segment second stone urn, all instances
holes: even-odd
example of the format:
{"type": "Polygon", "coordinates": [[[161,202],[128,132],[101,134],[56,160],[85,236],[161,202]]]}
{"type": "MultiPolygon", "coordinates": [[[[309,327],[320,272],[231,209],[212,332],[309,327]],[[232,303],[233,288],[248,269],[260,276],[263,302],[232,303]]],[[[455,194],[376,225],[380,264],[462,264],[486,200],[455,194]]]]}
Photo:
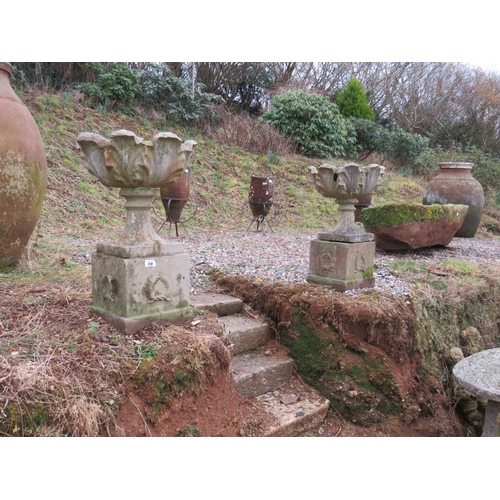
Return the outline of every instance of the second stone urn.
{"type": "Polygon", "coordinates": [[[344,166],[337,166],[329,164],[324,164],[317,168],[313,166],[309,167],[316,188],[319,193],[328,198],[335,198],[339,206],[339,219],[337,224],[331,231],[318,234],[318,240],[311,240],[310,253],[310,271],[307,277],[308,282],[330,286],[341,291],[349,289],[369,287],[374,285],[373,269],[375,249],[374,237],[372,233],[367,233],[363,227],[355,222],[355,207],[359,199],[372,194],[380,183],[385,167],[373,164],[364,167],[354,163],[350,163],[344,166]]]}
{"type": "Polygon", "coordinates": [[[158,235],[152,225],[150,215],[153,199],[157,194],[157,189],[176,181],[184,172],[196,141],[183,142],[176,134],[165,132],[157,134],[151,141],[147,141],[126,130],[112,132],[110,141],[98,134],[85,132],[76,137],[85,167],[106,186],[121,188],[119,193],[126,201],[127,218],[124,230],[116,241],[99,243],[92,257],[92,311],[101,316],[120,330],[128,334],[138,330],[152,321],[164,321],[190,315],[192,311],[189,305],[189,259],[182,244],[165,240],[158,235]]]}

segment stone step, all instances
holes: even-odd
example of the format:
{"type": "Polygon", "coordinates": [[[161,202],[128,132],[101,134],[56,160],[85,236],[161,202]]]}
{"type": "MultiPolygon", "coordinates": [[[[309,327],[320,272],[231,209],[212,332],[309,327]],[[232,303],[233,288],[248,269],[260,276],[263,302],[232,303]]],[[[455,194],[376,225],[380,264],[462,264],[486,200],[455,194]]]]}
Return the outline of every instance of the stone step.
{"type": "Polygon", "coordinates": [[[221,294],[213,293],[204,293],[190,297],[190,305],[197,309],[214,313],[220,316],[226,316],[239,313],[243,310],[243,303],[240,299],[221,294]]]}
{"type": "Polygon", "coordinates": [[[231,343],[233,355],[231,368],[235,385],[238,391],[253,407],[253,417],[244,435],[268,437],[275,436],[291,437],[300,435],[321,425],[328,412],[329,402],[314,389],[302,383],[298,377],[293,375],[295,365],[293,359],[289,357],[286,349],[271,338],[271,330],[268,324],[254,315],[244,313],[244,304],[240,299],[216,293],[204,293],[191,297],[190,304],[194,308],[216,314],[226,336],[231,343]]]}
{"type": "Polygon", "coordinates": [[[294,366],[294,361],[289,357],[274,353],[264,347],[246,354],[241,354],[233,357],[231,367],[232,372],[235,385],[239,393],[245,398],[252,398],[274,390],[289,380],[293,374],[294,366]]]}
{"type": "Polygon", "coordinates": [[[233,355],[239,354],[243,352],[253,350],[265,344],[271,338],[271,331],[268,324],[264,321],[246,316],[240,315],[231,315],[218,318],[219,323],[223,326],[224,333],[232,345],[232,349],[233,355]]]}
{"type": "Polygon", "coordinates": [[[327,399],[312,388],[302,383],[298,377],[292,376],[289,380],[274,390],[251,399],[254,417],[257,424],[247,435],[263,437],[291,437],[300,435],[320,426],[327,415],[330,403],[327,399]]]}

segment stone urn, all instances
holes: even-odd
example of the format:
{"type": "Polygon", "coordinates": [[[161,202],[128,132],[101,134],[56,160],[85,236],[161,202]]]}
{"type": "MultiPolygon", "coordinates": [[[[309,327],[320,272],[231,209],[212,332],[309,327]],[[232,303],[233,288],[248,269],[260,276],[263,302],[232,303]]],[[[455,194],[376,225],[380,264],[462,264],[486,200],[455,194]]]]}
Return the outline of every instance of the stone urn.
{"type": "Polygon", "coordinates": [[[18,263],[22,253],[39,219],[46,190],[47,178],[47,166],[44,148],[40,133],[33,117],[11,88],[10,79],[13,69],[9,63],[0,62],[0,268],[14,266],[18,263]]]}
{"type": "Polygon", "coordinates": [[[480,223],[485,203],[484,192],[480,183],[472,177],[471,171],[473,167],[473,163],[455,162],[442,162],[438,164],[440,169],[438,174],[428,183],[424,191],[423,200],[423,205],[442,204],[461,204],[466,205],[470,208],[462,225],[455,235],[457,237],[461,237],[470,238],[474,237],[480,223]]]}
{"type": "Polygon", "coordinates": [[[85,132],[76,137],[84,165],[104,186],[121,188],[119,193],[126,201],[127,219],[125,228],[116,245],[149,245],[166,242],[156,232],[152,226],[150,214],[153,199],[157,194],[156,188],[160,188],[178,180],[186,170],[187,164],[196,142],[192,141],[183,142],[176,134],[168,132],[159,133],[150,141],[146,141],[129,131],[121,130],[111,133],[111,140],[106,139],[98,134],[85,132]]]}
{"type": "Polygon", "coordinates": [[[309,167],[317,191],[325,197],[335,199],[339,205],[340,217],[337,225],[330,233],[320,233],[317,238],[331,241],[343,241],[348,242],[373,241],[373,235],[366,232],[362,226],[355,223],[355,210],[359,200],[368,199],[380,183],[385,167],[374,164],[366,166],[360,166],[354,162],[343,166],[336,166],[329,164],[324,164],[317,168],[313,166],[309,167]]]}
{"type": "Polygon", "coordinates": [[[343,291],[351,289],[373,287],[375,278],[373,272],[375,251],[374,234],[366,232],[362,225],[355,222],[355,215],[356,205],[360,199],[365,199],[372,194],[381,181],[381,176],[386,168],[375,164],[360,166],[354,163],[341,167],[325,164],[317,168],[313,166],[309,167],[317,191],[325,197],[336,199],[339,205],[340,218],[337,224],[332,231],[318,234],[318,239],[310,241],[310,250],[309,273],[306,279],[310,283],[332,287],[339,291],[343,291]]]}
{"type": "Polygon", "coordinates": [[[110,141],[97,134],[85,132],[77,137],[84,166],[106,186],[120,188],[119,194],[126,200],[127,220],[123,231],[117,241],[98,243],[96,252],[92,254],[92,311],[103,317],[114,326],[127,334],[132,333],[154,321],[166,321],[190,315],[193,311],[189,306],[189,259],[182,244],[165,240],[159,236],[152,226],[151,217],[152,202],[157,193],[157,189],[174,182],[185,172],[195,141],[184,142],[175,134],[163,131],[147,141],[126,130],[112,132],[110,141]]]}

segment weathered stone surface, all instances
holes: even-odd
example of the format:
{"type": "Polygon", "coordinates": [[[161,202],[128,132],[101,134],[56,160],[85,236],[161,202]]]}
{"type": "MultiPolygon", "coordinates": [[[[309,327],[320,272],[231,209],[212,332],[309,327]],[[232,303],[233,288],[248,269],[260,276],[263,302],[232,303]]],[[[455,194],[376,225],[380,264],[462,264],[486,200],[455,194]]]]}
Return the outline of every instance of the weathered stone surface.
{"type": "Polygon", "coordinates": [[[396,203],[363,209],[361,216],[366,230],[374,234],[376,246],[381,249],[394,251],[401,250],[415,249],[440,245],[445,246],[449,244],[457,231],[461,226],[468,210],[467,205],[423,205],[408,203],[396,203]]]}
{"type": "Polygon", "coordinates": [[[242,355],[235,356],[232,361],[232,372],[236,387],[239,393],[245,398],[249,398],[261,395],[278,387],[289,380],[293,373],[294,361],[290,358],[283,358],[272,356],[268,356],[258,351],[242,355]]]}
{"type": "Polygon", "coordinates": [[[326,197],[339,199],[346,198],[353,198],[358,199],[374,192],[376,188],[380,183],[385,167],[379,165],[373,164],[366,166],[361,166],[355,163],[350,163],[344,166],[337,166],[330,164],[324,164],[317,168],[313,166],[308,167],[313,177],[315,186],[319,193],[326,197]]]}
{"type": "Polygon", "coordinates": [[[317,168],[311,165],[309,169],[313,177],[315,186],[318,192],[328,198],[335,198],[339,205],[339,218],[336,226],[329,233],[322,233],[317,237],[321,240],[347,242],[364,242],[373,240],[373,236],[367,233],[363,227],[355,223],[355,206],[360,198],[365,198],[371,195],[376,188],[380,184],[381,176],[385,168],[379,165],[374,164],[366,166],[351,163],[344,166],[336,166],[329,164],[324,164],[317,168]]]}
{"type": "Polygon", "coordinates": [[[466,355],[471,355],[479,352],[481,344],[481,334],[475,327],[471,326],[461,332],[460,338],[463,343],[464,350],[466,355]]]}
{"type": "Polygon", "coordinates": [[[254,405],[260,405],[260,411],[273,418],[266,427],[262,429],[259,435],[266,437],[289,437],[296,436],[320,425],[326,417],[330,405],[329,400],[310,387],[303,384],[296,377],[292,377],[289,381],[281,385],[278,391],[271,391],[256,397],[254,405]],[[287,398],[293,402],[288,404],[287,398]]]}
{"type": "Polygon", "coordinates": [[[193,307],[200,310],[211,312],[220,316],[226,316],[239,313],[242,311],[243,303],[240,299],[222,294],[212,293],[205,293],[197,295],[191,297],[190,302],[193,307]]]}
{"type": "Polygon", "coordinates": [[[270,329],[267,323],[256,319],[242,316],[225,316],[218,319],[223,326],[225,335],[232,344],[232,350],[233,354],[238,354],[247,351],[255,349],[266,343],[270,339],[271,335],[270,329]]]}
{"type": "Polygon", "coordinates": [[[467,357],[457,363],[453,369],[453,373],[459,382],[464,388],[477,395],[482,397],[500,402],[500,348],[482,351],[467,357]]]}
{"type": "Polygon", "coordinates": [[[310,270],[306,280],[311,283],[334,287],[340,291],[349,289],[370,287],[374,285],[373,269],[375,250],[375,242],[350,243],[334,242],[319,240],[312,240],[310,244],[310,270]]]}
{"type": "Polygon", "coordinates": [[[116,243],[100,243],[92,257],[92,311],[101,316],[120,330],[128,334],[141,328],[151,321],[164,321],[192,315],[192,310],[188,303],[189,295],[189,256],[183,253],[183,246],[165,240],[158,235],[151,222],[152,202],[157,188],[176,181],[184,172],[196,141],[183,142],[175,133],[163,132],[156,135],[149,141],[145,141],[129,130],[119,130],[112,133],[110,141],[99,134],[85,132],[76,137],[85,167],[105,186],[121,188],[119,193],[126,201],[127,220],[124,228],[116,243]]]}
{"type": "Polygon", "coordinates": [[[145,322],[169,320],[190,315],[192,311],[188,304],[189,294],[189,255],[182,253],[171,255],[128,259],[94,252],[92,256],[92,294],[93,300],[92,311],[111,322],[114,326],[127,333],[145,326],[145,322]]]}
{"type": "Polygon", "coordinates": [[[190,298],[190,302],[193,307],[223,316],[218,319],[225,331],[225,335],[233,344],[232,372],[236,387],[252,406],[257,422],[247,427],[242,435],[265,437],[292,437],[309,432],[323,423],[329,408],[329,401],[313,388],[303,383],[298,377],[293,375],[294,362],[283,347],[270,339],[272,335],[271,330],[266,322],[240,313],[243,309],[243,303],[240,299],[216,293],[205,293],[190,298]],[[248,349],[253,351],[243,355],[248,349]]]}
{"type": "Polygon", "coordinates": [[[461,386],[472,393],[488,400],[482,436],[494,436],[498,435],[499,431],[497,423],[497,418],[500,412],[500,348],[482,351],[465,358],[457,363],[453,369],[453,374],[461,386]]]}
{"type": "Polygon", "coordinates": [[[132,188],[156,188],[177,180],[183,173],[196,142],[192,141],[182,141],[176,134],[169,132],[161,132],[155,135],[150,141],[146,141],[129,130],[119,130],[112,132],[110,141],[99,134],[87,132],[81,133],[76,139],[81,152],[81,157],[85,167],[103,184],[109,187],[132,188]]]}

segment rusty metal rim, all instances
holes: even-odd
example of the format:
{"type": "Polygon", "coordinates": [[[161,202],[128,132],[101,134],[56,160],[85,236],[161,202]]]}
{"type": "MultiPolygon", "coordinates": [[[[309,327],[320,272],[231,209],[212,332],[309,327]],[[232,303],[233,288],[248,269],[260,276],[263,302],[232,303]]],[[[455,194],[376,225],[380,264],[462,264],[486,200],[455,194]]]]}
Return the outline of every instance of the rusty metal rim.
{"type": "Polygon", "coordinates": [[[183,198],[165,197],[161,196],[160,198],[163,200],[178,201],[189,201],[189,198],[183,198]]]}

